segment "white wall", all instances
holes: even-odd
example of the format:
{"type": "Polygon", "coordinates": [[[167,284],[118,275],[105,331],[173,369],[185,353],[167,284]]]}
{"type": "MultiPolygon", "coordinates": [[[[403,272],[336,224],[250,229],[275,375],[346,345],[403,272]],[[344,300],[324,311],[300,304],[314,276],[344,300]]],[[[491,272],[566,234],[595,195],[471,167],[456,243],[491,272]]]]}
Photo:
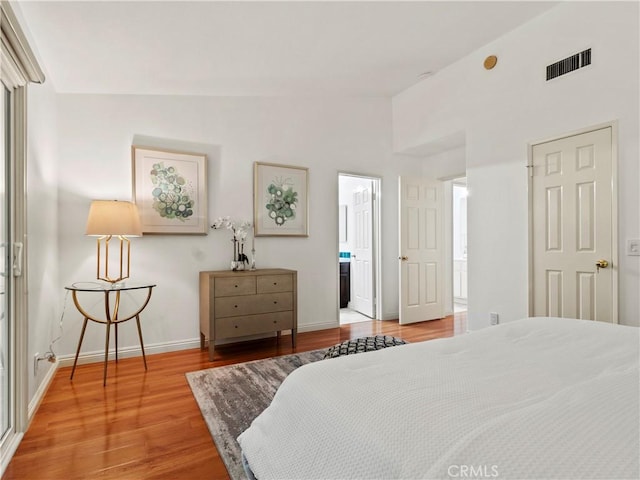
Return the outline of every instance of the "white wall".
{"type": "Polygon", "coordinates": [[[463,143],[462,145],[427,155],[421,156],[423,160],[423,175],[429,178],[436,179],[448,179],[465,177],[466,173],[466,148],[463,143]]]}
{"type": "MultiPolygon", "coordinates": [[[[393,98],[394,149],[398,152],[428,151],[428,146],[464,132],[468,186],[469,244],[469,328],[476,329],[489,325],[489,312],[498,312],[504,322],[528,315],[528,267],[527,144],[609,121],[618,121],[619,131],[619,289],[619,323],[640,325],[640,258],[623,255],[627,238],[640,238],[639,196],[640,154],[638,145],[639,63],[638,2],[565,2],[393,98]],[[587,48],[592,48],[592,65],[549,82],[545,81],[545,66],[587,48]],[[486,71],[483,67],[484,57],[496,54],[499,62],[494,70],[486,71]]],[[[442,165],[425,160],[424,174],[436,176],[442,165]]]]}
{"type": "MultiPolygon", "coordinates": [[[[244,219],[252,219],[253,161],[264,161],[309,167],[310,234],[308,238],[256,238],[257,266],[298,269],[299,326],[301,331],[337,325],[338,262],[336,257],[338,194],[338,171],[354,171],[382,178],[383,218],[383,302],[386,315],[398,314],[397,241],[397,175],[418,172],[421,166],[418,160],[395,162],[391,144],[391,105],[389,99],[214,98],[210,97],[86,95],[58,95],[59,252],[61,268],[59,286],[95,278],[95,239],[83,236],[90,200],[97,198],[131,199],[131,165],[130,150],[132,143],[178,148],[205,153],[209,158],[209,220],[226,215],[244,219]]],[[[132,241],[132,281],[152,281],[158,285],[142,318],[145,345],[150,351],[195,345],[198,334],[198,271],[228,268],[231,257],[231,241],[227,231],[210,231],[207,236],[146,235],[132,241]]],[[[74,352],[82,321],[68,300],[60,351],[68,356],[74,352]]],[[[104,347],[104,327],[90,323],[82,352],[101,352],[104,347]]],[[[121,345],[124,349],[138,345],[134,324],[121,326],[121,345]]]]}
{"type": "MultiPolygon", "coordinates": [[[[35,377],[33,373],[32,359],[36,353],[42,355],[49,350],[51,341],[59,335],[59,305],[63,295],[58,278],[58,252],[57,233],[58,211],[57,192],[58,166],[56,126],[56,97],[49,83],[41,85],[28,85],[28,95],[27,200],[27,233],[28,317],[28,398],[31,400],[47,372],[54,365],[45,361],[40,362],[35,377]]],[[[54,353],[59,353],[57,344],[53,346],[54,353]]]]}

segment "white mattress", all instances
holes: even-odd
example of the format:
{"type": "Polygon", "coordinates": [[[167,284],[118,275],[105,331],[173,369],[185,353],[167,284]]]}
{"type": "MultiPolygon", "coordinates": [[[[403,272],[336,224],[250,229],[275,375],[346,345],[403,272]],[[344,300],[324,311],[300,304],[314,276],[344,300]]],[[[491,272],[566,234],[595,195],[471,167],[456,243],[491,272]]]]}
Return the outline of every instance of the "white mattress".
{"type": "Polygon", "coordinates": [[[457,337],[398,346],[382,350],[320,361],[300,367],[285,379],[270,405],[238,439],[251,470],[259,480],[282,479],[361,478],[365,479],[452,478],[541,479],[638,479],[640,475],[639,361],[640,339],[638,328],[585,321],[538,317],[500,325],[457,337]]]}

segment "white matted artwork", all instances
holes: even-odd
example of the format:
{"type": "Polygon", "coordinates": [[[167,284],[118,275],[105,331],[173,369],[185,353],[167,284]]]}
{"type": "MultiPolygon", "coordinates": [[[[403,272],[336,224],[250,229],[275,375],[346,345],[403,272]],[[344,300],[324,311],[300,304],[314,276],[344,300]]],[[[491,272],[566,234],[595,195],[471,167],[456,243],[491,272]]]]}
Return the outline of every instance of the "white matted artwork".
{"type": "Polygon", "coordinates": [[[178,234],[208,234],[206,155],[171,151],[133,146],[132,151],[133,177],[133,197],[140,213],[143,233],[178,234]]]}
{"type": "Polygon", "coordinates": [[[254,236],[308,236],[308,168],[258,162],[254,162],[254,236]]]}

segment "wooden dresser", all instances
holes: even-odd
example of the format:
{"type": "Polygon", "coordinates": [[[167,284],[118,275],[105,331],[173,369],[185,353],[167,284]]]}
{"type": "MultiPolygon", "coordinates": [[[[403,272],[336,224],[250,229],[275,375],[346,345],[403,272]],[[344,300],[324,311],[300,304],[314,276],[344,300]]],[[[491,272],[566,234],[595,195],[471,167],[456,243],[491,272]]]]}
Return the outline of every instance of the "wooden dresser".
{"type": "Polygon", "coordinates": [[[199,307],[201,348],[204,349],[208,341],[209,361],[213,360],[216,339],[230,338],[276,332],[279,338],[282,330],[291,330],[292,346],[296,347],[297,319],[297,271],[284,269],[260,269],[252,271],[204,271],[199,273],[199,307]]]}

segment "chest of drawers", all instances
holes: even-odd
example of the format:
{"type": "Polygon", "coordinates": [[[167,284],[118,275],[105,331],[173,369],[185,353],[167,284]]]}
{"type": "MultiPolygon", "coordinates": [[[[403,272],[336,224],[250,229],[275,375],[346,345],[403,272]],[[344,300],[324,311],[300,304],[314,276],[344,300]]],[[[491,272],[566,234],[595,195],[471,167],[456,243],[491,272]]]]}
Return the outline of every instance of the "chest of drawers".
{"type": "Polygon", "coordinates": [[[213,360],[216,339],[230,338],[276,332],[279,338],[282,330],[291,330],[292,346],[296,346],[297,320],[297,274],[296,270],[278,269],[263,269],[252,271],[204,271],[199,273],[199,308],[201,349],[208,345],[209,359],[213,360]]]}

